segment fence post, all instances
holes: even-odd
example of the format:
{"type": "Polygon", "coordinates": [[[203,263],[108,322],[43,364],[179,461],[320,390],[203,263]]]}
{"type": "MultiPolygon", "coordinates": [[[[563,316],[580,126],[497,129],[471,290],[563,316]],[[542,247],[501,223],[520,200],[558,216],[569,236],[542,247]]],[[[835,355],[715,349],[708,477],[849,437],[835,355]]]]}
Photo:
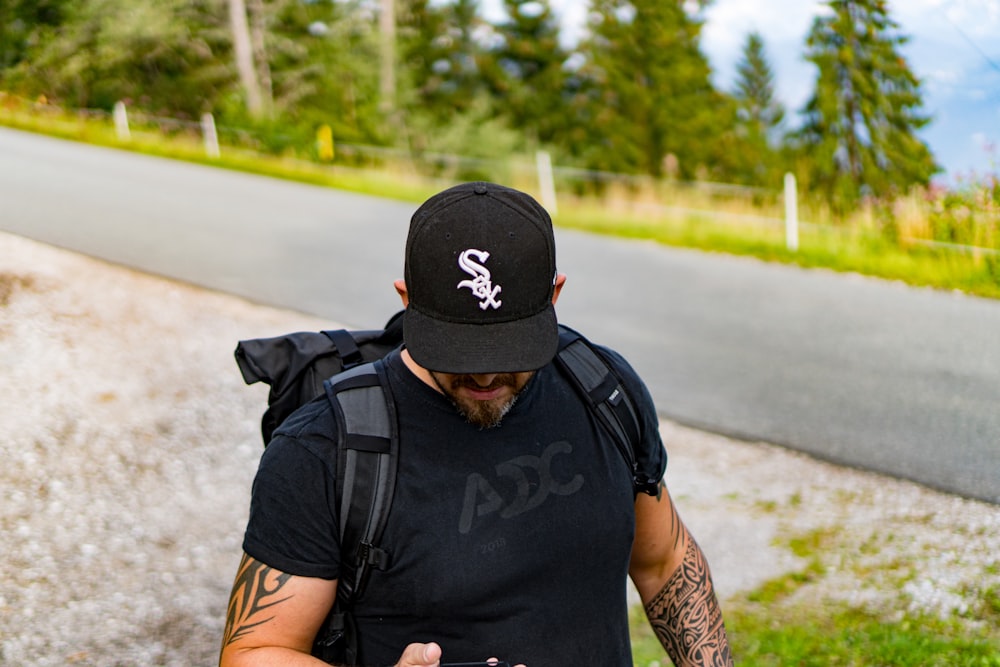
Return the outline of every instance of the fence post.
{"type": "Polygon", "coordinates": [[[209,158],[215,159],[220,157],[220,152],[216,127],[214,121],[214,117],[211,113],[205,112],[201,117],[201,126],[205,151],[209,158]]]}
{"type": "Polygon", "coordinates": [[[536,156],[536,165],[541,195],[542,204],[553,217],[557,214],[557,199],[554,184],[553,172],[550,155],[547,151],[537,151],[536,156]]]}
{"type": "Polygon", "coordinates": [[[131,138],[126,107],[123,101],[119,101],[115,103],[113,110],[113,117],[117,135],[120,141],[129,141],[131,138]]]}
{"type": "Polygon", "coordinates": [[[787,249],[792,252],[796,252],[799,246],[797,192],[796,180],[794,174],[787,172],[784,178],[785,220],[786,244],[787,249]]]}

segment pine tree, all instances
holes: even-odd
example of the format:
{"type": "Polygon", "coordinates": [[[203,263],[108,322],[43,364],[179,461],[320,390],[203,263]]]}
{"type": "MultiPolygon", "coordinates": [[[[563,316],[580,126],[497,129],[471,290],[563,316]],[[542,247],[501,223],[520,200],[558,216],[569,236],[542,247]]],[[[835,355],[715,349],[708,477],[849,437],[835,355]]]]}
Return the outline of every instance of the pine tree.
{"type": "Polygon", "coordinates": [[[922,99],[920,84],[898,50],[909,40],[898,32],[898,25],[890,17],[885,0],[828,0],[831,13],[816,19],[807,40],[807,59],[818,67],[815,92],[804,108],[805,122],[798,136],[809,165],[809,179],[813,188],[818,189],[842,211],[863,197],[884,198],[901,192],[916,184],[926,184],[938,168],[928,147],[915,134],[930,121],[921,113],[922,99]]]}
{"type": "Polygon", "coordinates": [[[737,66],[737,76],[733,95],[737,110],[737,135],[740,146],[735,176],[738,181],[753,185],[775,186],[783,170],[780,161],[778,146],[780,142],[780,128],[785,112],[775,95],[774,75],[765,53],[763,39],[759,33],[753,32],[747,36],[740,61],[737,66]]]}
{"type": "Polygon", "coordinates": [[[593,168],[662,175],[668,154],[678,157],[680,176],[693,177],[697,172],[721,170],[722,140],[728,121],[719,122],[719,110],[728,107],[724,98],[710,85],[710,67],[698,44],[703,21],[687,13],[683,0],[594,0],[591,9],[590,36],[581,49],[588,62],[581,72],[582,82],[573,112],[577,115],[576,148],[593,168]]]}
{"type": "Polygon", "coordinates": [[[270,134],[277,139],[279,134],[300,145],[312,145],[317,127],[330,124],[337,141],[373,143],[384,143],[388,126],[379,107],[379,47],[376,17],[359,2],[304,3],[297,0],[273,0],[266,4],[269,14],[267,38],[267,51],[274,83],[274,101],[278,114],[274,124],[284,126],[270,134]]]}
{"type": "Polygon", "coordinates": [[[420,69],[409,74],[417,84],[420,99],[434,115],[443,120],[455,113],[464,111],[474,106],[477,98],[487,90],[480,72],[480,61],[484,48],[476,39],[476,33],[484,24],[479,16],[477,0],[457,0],[437,7],[425,2],[414,3],[420,12],[411,13],[411,20],[422,20],[416,24],[417,40],[405,47],[404,57],[412,66],[417,65],[420,69]]]}
{"type": "Polygon", "coordinates": [[[485,56],[483,70],[498,101],[498,111],[516,128],[531,139],[544,144],[552,141],[565,124],[563,93],[567,77],[562,67],[569,55],[559,44],[559,24],[547,0],[505,0],[505,6],[509,19],[495,26],[502,41],[485,56]]]}
{"type": "Polygon", "coordinates": [[[775,96],[774,75],[765,53],[763,39],[759,33],[753,32],[748,35],[743,50],[742,58],[737,67],[737,77],[734,96],[739,110],[739,119],[751,132],[767,140],[772,146],[779,141],[778,130],[786,112],[775,96]]]}
{"type": "Polygon", "coordinates": [[[489,69],[488,42],[483,37],[490,27],[478,16],[478,0],[460,0],[446,4],[425,0],[407,0],[399,14],[401,105],[404,112],[405,139],[412,150],[463,154],[484,157],[509,155],[516,140],[500,118],[484,74],[489,69]]]}
{"type": "Polygon", "coordinates": [[[454,56],[454,34],[449,26],[452,8],[437,5],[425,0],[409,0],[400,7],[398,15],[398,42],[402,99],[402,105],[410,109],[418,109],[440,119],[446,118],[453,110],[449,102],[450,92],[447,82],[449,76],[457,67],[454,56]]]}

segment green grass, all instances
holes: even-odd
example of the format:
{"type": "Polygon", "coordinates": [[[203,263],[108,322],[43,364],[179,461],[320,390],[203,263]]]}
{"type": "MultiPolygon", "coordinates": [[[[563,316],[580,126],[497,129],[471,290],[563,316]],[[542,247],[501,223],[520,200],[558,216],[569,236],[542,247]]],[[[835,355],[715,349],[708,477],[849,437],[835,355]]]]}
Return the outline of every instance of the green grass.
{"type": "MultiPolygon", "coordinates": [[[[736,665],[740,667],[829,666],[1000,667],[1000,637],[978,638],[958,624],[927,617],[908,618],[900,621],[890,621],[845,606],[817,608],[798,605],[785,607],[743,601],[731,603],[725,610],[727,630],[736,665]]],[[[665,667],[672,664],[653,634],[640,606],[636,605],[631,612],[633,662],[638,667],[665,667]]]]}
{"type": "Polygon", "coordinates": [[[1000,298],[1000,255],[973,256],[953,251],[916,247],[903,248],[874,232],[828,226],[803,226],[799,233],[799,249],[795,253],[786,248],[783,225],[755,223],[725,223],[692,216],[682,218],[664,217],[655,218],[613,214],[594,207],[583,207],[560,214],[558,221],[561,225],[593,232],[642,239],[651,239],[668,245],[754,257],[767,261],[863,274],[923,287],[960,291],[990,298],[1000,298]]]}
{"type": "MultiPolygon", "coordinates": [[[[726,601],[723,605],[727,632],[737,667],[829,666],[1000,667],[1000,585],[983,585],[979,591],[967,591],[965,596],[975,610],[944,620],[927,614],[905,615],[906,602],[902,596],[880,613],[814,597],[811,585],[827,575],[824,557],[851,567],[835,556],[853,541],[841,531],[826,527],[782,539],[782,544],[807,563],[800,569],[768,580],[756,589],[726,601]]],[[[634,664],[638,667],[665,667],[672,664],[652,632],[640,604],[629,610],[634,664]]],[[[984,575],[996,574],[1000,562],[984,567],[984,575]]],[[[900,564],[889,563],[882,567],[893,570],[900,564]]],[[[887,599],[892,599],[893,593],[887,590],[887,599]]]]}
{"type": "Polygon", "coordinates": [[[939,666],[943,667],[964,666],[1000,667],[1000,642],[971,637],[958,626],[928,618],[915,618],[892,623],[861,611],[844,608],[820,610],[792,608],[776,615],[766,610],[738,610],[728,614],[727,622],[737,664],[748,667],[794,665],[823,667],[831,665],[885,665],[923,667],[939,666]]]}
{"type": "Polygon", "coordinates": [[[388,171],[355,169],[341,166],[329,166],[296,159],[260,154],[249,150],[222,147],[220,158],[208,158],[199,138],[185,133],[166,135],[151,129],[144,129],[133,124],[130,129],[131,139],[126,141],[119,138],[109,121],[84,119],[48,113],[41,115],[0,108],[0,125],[63,139],[232,170],[365,194],[416,202],[422,201],[439,189],[434,183],[407,177],[388,171]]]}
{"type": "MultiPolygon", "coordinates": [[[[906,245],[890,240],[865,223],[815,226],[805,225],[801,228],[799,250],[791,253],[785,246],[783,226],[779,223],[745,222],[722,222],[697,214],[630,213],[628,203],[616,206],[594,198],[579,200],[562,195],[555,224],[604,234],[652,240],[668,245],[756,257],[766,261],[863,274],[942,290],[955,290],[990,298],[1000,298],[1000,254],[971,254],[906,245]]],[[[199,138],[190,132],[165,134],[157,129],[133,125],[131,141],[119,140],[110,121],[35,110],[18,98],[0,95],[0,124],[67,139],[229,169],[417,203],[442,188],[442,182],[418,176],[405,168],[354,168],[341,165],[326,165],[223,146],[221,159],[207,158],[199,138]]],[[[700,195],[677,192],[667,195],[680,198],[670,203],[706,209],[700,195]]],[[[746,204],[735,212],[775,215],[773,209],[765,211],[746,204]]]]}

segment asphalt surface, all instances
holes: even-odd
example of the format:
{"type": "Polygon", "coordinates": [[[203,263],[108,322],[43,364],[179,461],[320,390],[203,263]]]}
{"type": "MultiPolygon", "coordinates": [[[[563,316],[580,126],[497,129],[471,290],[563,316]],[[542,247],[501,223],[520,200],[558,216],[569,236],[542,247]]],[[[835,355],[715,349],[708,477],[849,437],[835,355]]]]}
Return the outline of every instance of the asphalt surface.
{"type": "MultiPolygon", "coordinates": [[[[883,472],[957,494],[1000,504],[1000,302],[922,289],[850,275],[801,269],[559,230],[559,269],[570,277],[557,308],[561,320],[624,353],[642,373],[662,413],[673,420],[715,432],[784,445],[841,464],[883,472]]],[[[402,275],[402,252],[408,218],[417,206],[49,139],[0,128],[0,229],[157,274],[365,328],[379,325],[400,305],[390,283],[402,275]]]]}

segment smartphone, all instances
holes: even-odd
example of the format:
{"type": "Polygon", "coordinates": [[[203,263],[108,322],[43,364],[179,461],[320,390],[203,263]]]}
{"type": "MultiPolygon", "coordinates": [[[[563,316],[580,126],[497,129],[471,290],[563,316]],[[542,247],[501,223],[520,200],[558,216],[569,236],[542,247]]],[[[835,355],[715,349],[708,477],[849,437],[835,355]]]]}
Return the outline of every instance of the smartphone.
{"type": "Polygon", "coordinates": [[[509,663],[502,661],[481,661],[477,662],[469,662],[447,663],[441,663],[440,667],[510,667],[509,663]]]}

